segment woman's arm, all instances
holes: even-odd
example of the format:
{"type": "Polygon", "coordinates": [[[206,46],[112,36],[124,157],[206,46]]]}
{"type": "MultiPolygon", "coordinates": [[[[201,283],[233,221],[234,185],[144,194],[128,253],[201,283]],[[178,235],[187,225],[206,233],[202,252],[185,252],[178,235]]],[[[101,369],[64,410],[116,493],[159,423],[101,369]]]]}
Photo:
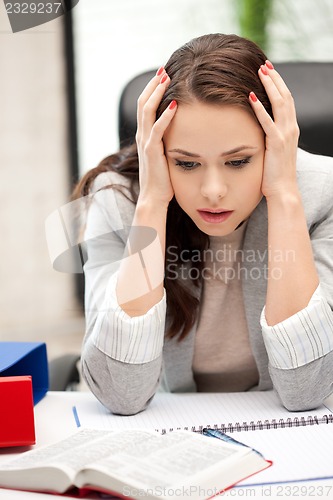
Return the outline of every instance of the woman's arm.
{"type": "Polygon", "coordinates": [[[274,119],[273,121],[259,101],[250,99],[253,108],[266,135],[266,146],[262,187],[262,191],[267,200],[268,214],[268,279],[265,312],[268,325],[273,325],[282,321],[306,307],[319,283],[318,277],[315,265],[301,197],[298,189],[296,177],[296,157],[299,132],[293,98],[283,80],[269,62],[259,69],[259,76],[271,101],[274,119]]]}
{"type": "Polygon", "coordinates": [[[290,190],[267,198],[268,216],[268,277],[265,314],[268,325],[274,325],[293,315],[307,306],[319,283],[314,261],[311,244],[300,194],[297,190],[290,190]]]}
{"type": "Polygon", "coordinates": [[[175,114],[176,106],[168,107],[156,122],[156,110],[170,80],[164,70],[149,82],[138,101],[138,129],[136,137],[139,156],[139,174],[140,192],[128,236],[116,229],[123,227],[123,215],[128,209],[121,206],[121,195],[115,196],[112,189],[100,191],[100,204],[95,198],[88,214],[88,237],[87,246],[88,260],[85,267],[86,283],[86,307],[87,329],[82,352],[82,371],[88,385],[97,398],[114,413],[133,414],[144,409],[156,391],[162,366],[162,351],[164,335],[166,306],[165,294],[163,286],[166,220],[168,205],[173,193],[162,140],[163,134],[175,114]],[[109,220],[108,229],[99,228],[100,237],[96,238],[96,228],[104,222],[109,220]]]}
{"type": "MultiPolygon", "coordinates": [[[[326,191],[331,192],[332,176],[330,170],[326,175],[325,189],[320,193],[324,199],[316,200],[314,204],[317,208],[316,223],[308,231],[303,205],[296,178],[296,155],[299,132],[292,96],[278,73],[268,63],[258,71],[272,104],[274,122],[266,112],[260,102],[252,98],[252,106],[266,134],[266,146],[262,190],[267,202],[268,216],[269,273],[267,287],[266,304],[261,316],[262,331],[270,363],[269,368],[273,384],[286,408],[293,410],[303,410],[318,407],[333,390],[333,283],[331,249],[332,225],[331,194],[327,197],[326,191]]],[[[318,182],[320,178],[312,176],[313,182],[318,182]]]]}
{"type": "Polygon", "coordinates": [[[127,252],[121,263],[116,290],[118,301],[124,311],[130,316],[139,316],[146,313],[152,306],[162,299],[164,291],[163,286],[164,274],[166,218],[169,203],[174,194],[170,179],[167,161],[164,154],[163,135],[175,114],[176,110],[176,102],[172,103],[156,121],[156,113],[158,106],[170,80],[162,67],[145,88],[138,101],[137,121],[138,125],[136,140],[138,148],[140,192],[133,222],[127,245],[127,252]]]}
{"type": "Polygon", "coordinates": [[[134,205],[124,196],[113,188],[103,189],[106,185],[119,184],[122,180],[118,175],[111,172],[102,174],[95,180],[94,187],[98,192],[93,195],[87,217],[85,240],[87,260],[84,268],[85,276],[85,302],[86,332],[82,348],[82,375],[94,395],[112,412],[126,415],[136,413],[144,409],[156,391],[162,367],[162,350],[165,326],[164,321],[166,308],[165,297],[143,316],[130,317],[123,311],[118,303],[115,291],[119,267],[125,248],[134,213],[134,205]]]}
{"type": "Polygon", "coordinates": [[[264,309],[261,315],[261,323],[263,336],[270,361],[269,370],[275,388],[279,394],[284,405],[291,410],[304,410],[318,407],[333,390],[333,254],[332,250],[333,220],[333,202],[331,193],[333,189],[333,158],[312,155],[302,152],[302,161],[311,161],[314,166],[304,172],[299,172],[302,184],[310,191],[313,183],[317,183],[312,189],[311,227],[309,231],[314,259],[320,282],[318,287],[305,308],[280,323],[271,326],[267,326],[264,309]]]}

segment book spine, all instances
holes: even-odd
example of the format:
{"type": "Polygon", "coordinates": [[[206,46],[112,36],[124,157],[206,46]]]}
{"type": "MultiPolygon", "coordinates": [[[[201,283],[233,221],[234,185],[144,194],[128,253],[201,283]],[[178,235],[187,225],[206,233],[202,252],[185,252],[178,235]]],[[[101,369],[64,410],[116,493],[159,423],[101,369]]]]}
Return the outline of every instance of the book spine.
{"type": "Polygon", "coordinates": [[[333,423],[333,415],[329,414],[321,417],[314,416],[302,417],[298,417],[283,419],[264,420],[245,422],[240,422],[224,424],[225,423],[211,425],[209,424],[196,427],[192,426],[166,428],[160,429],[154,429],[164,435],[169,432],[184,430],[193,432],[202,433],[204,429],[212,429],[221,431],[225,433],[230,433],[242,431],[267,430],[271,429],[310,426],[311,425],[328,424],[333,423]]]}

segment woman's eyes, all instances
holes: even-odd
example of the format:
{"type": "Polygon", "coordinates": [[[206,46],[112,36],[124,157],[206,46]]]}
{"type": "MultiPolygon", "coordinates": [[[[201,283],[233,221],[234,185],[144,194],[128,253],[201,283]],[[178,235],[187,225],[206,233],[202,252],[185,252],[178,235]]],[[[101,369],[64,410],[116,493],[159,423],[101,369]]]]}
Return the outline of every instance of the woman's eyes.
{"type": "MultiPolygon", "coordinates": [[[[246,166],[246,164],[250,163],[250,157],[234,160],[230,160],[224,164],[233,167],[231,168],[240,169],[246,166]]],[[[201,165],[200,163],[191,161],[186,161],[176,160],[176,165],[181,167],[184,170],[192,170],[201,165]]]]}
{"type": "Polygon", "coordinates": [[[239,169],[243,167],[247,164],[250,163],[250,157],[246,157],[248,158],[245,158],[237,160],[231,160],[225,164],[229,165],[233,166],[231,167],[237,168],[239,169]]]}
{"type": "Polygon", "coordinates": [[[176,163],[176,165],[181,167],[182,169],[186,170],[190,170],[195,168],[196,167],[200,165],[199,163],[195,162],[187,161],[183,161],[177,160],[176,163]]]}

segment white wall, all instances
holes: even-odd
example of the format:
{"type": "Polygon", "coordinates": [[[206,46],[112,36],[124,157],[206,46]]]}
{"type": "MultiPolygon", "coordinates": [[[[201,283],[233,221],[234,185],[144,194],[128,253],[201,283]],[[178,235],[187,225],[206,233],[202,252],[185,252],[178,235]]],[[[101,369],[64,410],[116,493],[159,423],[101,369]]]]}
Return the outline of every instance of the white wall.
{"type": "Polygon", "coordinates": [[[269,55],[274,61],[333,61],[333,4],[332,0],[274,0],[271,20],[269,25],[271,42],[270,46],[269,55]]]}
{"type": "Polygon", "coordinates": [[[44,226],[45,219],[54,210],[66,202],[69,190],[68,171],[69,167],[67,129],[65,68],[63,40],[63,19],[61,18],[36,28],[12,34],[3,3],[0,3],[0,59],[1,63],[0,94],[1,117],[0,122],[0,166],[1,172],[0,195],[0,291],[0,340],[52,340],[58,349],[63,335],[74,328],[83,332],[82,319],[74,295],[73,276],[56,272],[52,268],[47,249],[44,226]]]}

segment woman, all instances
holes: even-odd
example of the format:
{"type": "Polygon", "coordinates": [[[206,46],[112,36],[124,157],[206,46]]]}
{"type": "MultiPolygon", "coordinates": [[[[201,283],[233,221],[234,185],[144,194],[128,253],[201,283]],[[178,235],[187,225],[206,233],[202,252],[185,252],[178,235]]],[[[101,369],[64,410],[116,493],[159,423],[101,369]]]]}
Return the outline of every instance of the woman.
{"type": "Polygon", "coordinates": [[[333,217],[333,159],[310,154],[297,148],[299,133],[292,96],[278,73],[254,43],[234,35],[212,34],[194,39],[176,51],[148,84],[138,100],[138,125],[135,144],[105,159],[82,179],[76,190],[76,196],[92,195],[88,213],[85,236],[88,258],[85,266],[87,331],[82,352],[82,372],[93,393],[114,413],[133,414],[145,408],[156,391],[235,391],[275,389],[286,407],[292,411],[315,408],[332,392],[333,372],[333,255],[332,251],[333,217]]]}

